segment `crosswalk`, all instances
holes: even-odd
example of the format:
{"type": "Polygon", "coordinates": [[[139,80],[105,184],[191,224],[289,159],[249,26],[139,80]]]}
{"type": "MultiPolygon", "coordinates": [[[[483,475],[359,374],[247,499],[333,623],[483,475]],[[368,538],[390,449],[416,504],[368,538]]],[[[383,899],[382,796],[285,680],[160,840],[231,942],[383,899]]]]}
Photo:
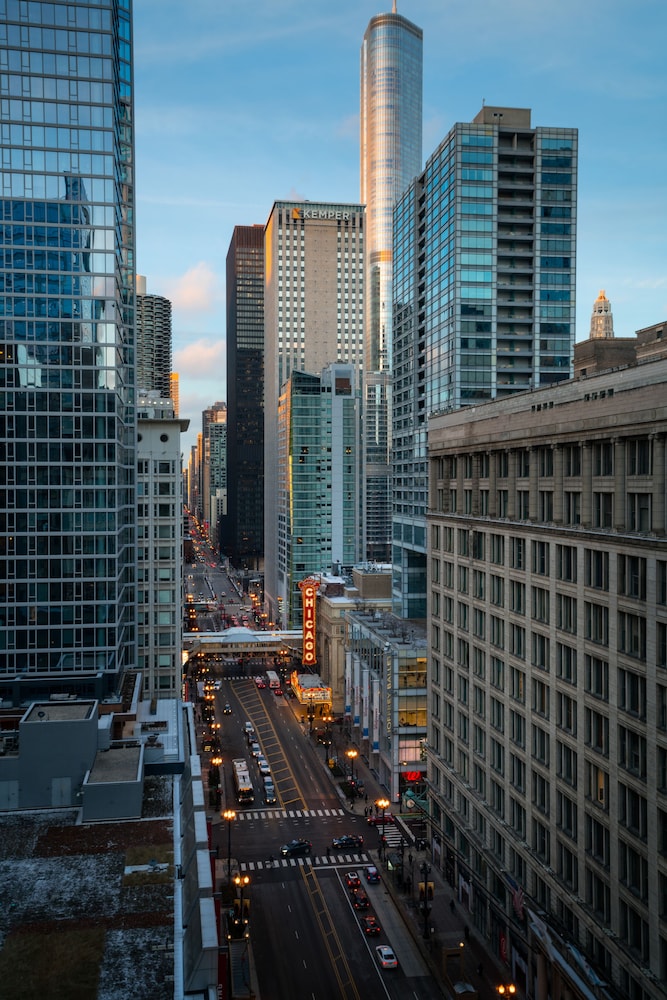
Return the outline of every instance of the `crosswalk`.
{"type": "Polygon", "coordinates": [[[236,814],[236,819],[241,821],[256,820],[296,818],[313,818],[338,817],[346,815],[345,810],[332,808],[308,809],[303,810],[299,809],[286,809],[239,809],[236,814]]]}
{"type": "Polygon", "coordinates": [[[345,854],[332,853],[331,855],[284,858],[269,860],[245,862],[240,862],[239,868],[241,872],[263,871],[280,868],[293,868],[306,865],[310,866],[349,867],[359,866],[373,863],[372,859],[365,853],[345,854]]]}

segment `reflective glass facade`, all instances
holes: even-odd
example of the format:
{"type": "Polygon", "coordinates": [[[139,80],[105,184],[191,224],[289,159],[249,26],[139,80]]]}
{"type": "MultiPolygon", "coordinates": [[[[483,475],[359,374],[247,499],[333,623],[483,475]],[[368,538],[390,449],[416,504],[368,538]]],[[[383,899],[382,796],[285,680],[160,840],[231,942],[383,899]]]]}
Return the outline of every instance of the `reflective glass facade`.
{"type": "Polygon", "coordinates": [[[364,335],[365,405],[364,428],[366,453],[364,466],[365,526],[365,549],[368,560],[385,562],[390,559],[391,513],[391,416],[390,372],[392,364],[392,212],[396,201],[422,167],[422,30],[395,12],[372,17],[365,33],[361,50],[360,122],[361,196],[367,211],[366,259],[367,265],[364,335]]]}
{"type": "MultiPolygon", "coordinates": [[[[577,132],[572,129],[530,127],[530,110],[484,107],[472,123],[456,124],[396,206],[394,214],[394,307],[393,416],[394,481],[393,546],[395,611],[409,617],[426,610],[424,525],[427,481],[427,428],[428,416],[571,378],[575,327],[577,132]]],[[[456,500],[465,506],[464,494],[456,500]]]]}
{"type": "Polygon", "coordinates": [[[0,127],[2,131],[0,286],[0,694],[17,697],[2,680],[19,675],[35,680],[34,690],[85,690],[97,693],[113,688],[124,669],[135,664],[135,490],[133,132],[131,0],[57,3],[0,0],[0,127]]]}
{"type": "Polygon", "coordinates": [[[227,257],[227,320],[226,333],[227,355],[227,478],[228,496],[227,513],[221,518],[221,549],[236,567],[259,568],[264,548],[264,312],[264,225],[235,226],[227,257]]]}
{"type": "Polygon", "coordinates": [[[360,144],[361,164],[361,201],[366,204],[367,216],[366,232],[368,279],[368,298],[365,325],[366,347],[365,369],[370,372],[391,368],[391,349],[392,211],[396,201],[422,167],[422,30],[403,17],[393,13],[378,15],[371,20],[365,33],[361,50],[360,144]]]}

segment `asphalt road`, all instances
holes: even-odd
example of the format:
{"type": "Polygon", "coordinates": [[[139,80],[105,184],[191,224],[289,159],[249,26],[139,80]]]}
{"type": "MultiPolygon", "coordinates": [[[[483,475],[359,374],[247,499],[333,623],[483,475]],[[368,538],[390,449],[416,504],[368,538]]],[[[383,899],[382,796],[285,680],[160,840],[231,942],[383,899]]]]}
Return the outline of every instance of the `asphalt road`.
{"type": "MultiPolygon", "coordinates": [[[[364,885],[382,928],[380,937],[365,937],[343,876],[352,868],[363,874],[363,864],[371,862],[366,847],[376,846],[377,834],[366,825],[363,815],[350,815],[315,755],[320,751],[308,740],[287,699],[275,696],[269,689],[258,689],[252,680],[224,681],[216,696],[221,737],[226,804],[238,814],[231,827],[232,869],[250,877],[246,892],[251,906],[251,946],[262,1000],[365,1000],[384,997],[429,1000],[443,995],[425,967],[399,914],[383,884],[364,885]],[[273,774],[278,800],[275,806],[265,806],[261,793],[262,783],[243,733],[244,722],[251,721],[273,774]],[[246,756],[255,788],[255,803],[242,808],[235,802],[226,765],[235,756],[246,756]],[[280,846],[295,838],[309,840],[313,846],[310,858],[280,859],[280,846]],[[365,837],[365,846],[339,853],[331,849],[332,839],[344,833],[358,833],[365,837]],[[399,958],[398,970],[381,970],[375,952],[376,944],[390,944],[399,958]],[[221,708],[228,701],[233,715],[221,715],[221,708]]],[[[229,829],[224,822],[214,828],[214,842],[226,867],[229,829]]]]}

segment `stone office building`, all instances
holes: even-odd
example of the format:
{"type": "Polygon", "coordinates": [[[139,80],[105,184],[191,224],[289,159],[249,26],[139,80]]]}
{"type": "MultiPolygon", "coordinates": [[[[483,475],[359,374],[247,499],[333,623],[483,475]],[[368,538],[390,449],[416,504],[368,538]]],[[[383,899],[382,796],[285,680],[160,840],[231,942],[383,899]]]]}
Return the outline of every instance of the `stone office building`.
{"type": "Polygon", "coordinates": [[[429,433],[428,571],[429,685],[428,779],[435,855],[473,923],[510,967],[512,978],[528,996],[592,996],[604,981],[608,996],[662,999],[667,975],[667,532],[665,464],[667,433],[667,358],[629,366],[430,419],[429,433]]]}

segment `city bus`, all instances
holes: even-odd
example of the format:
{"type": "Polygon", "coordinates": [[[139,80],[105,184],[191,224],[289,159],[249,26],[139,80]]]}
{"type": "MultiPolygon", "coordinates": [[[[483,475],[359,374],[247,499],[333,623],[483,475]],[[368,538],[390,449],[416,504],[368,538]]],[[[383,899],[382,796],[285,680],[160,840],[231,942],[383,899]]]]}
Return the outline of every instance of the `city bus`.
{"type": "Polygon", "coordinates": [[[278,674],[274,671],[267,671],[266,673],[268,685],[270,689],[276,689],[280,688],[280,680],[278,674]]]}
{"type": "Polygon", "coordinates": [[[254,802],[254,788],[249,774],[248,765],[244,758],[232,760],[233,779],[236,798],[239,803],[250,803],[254,802]]]}

